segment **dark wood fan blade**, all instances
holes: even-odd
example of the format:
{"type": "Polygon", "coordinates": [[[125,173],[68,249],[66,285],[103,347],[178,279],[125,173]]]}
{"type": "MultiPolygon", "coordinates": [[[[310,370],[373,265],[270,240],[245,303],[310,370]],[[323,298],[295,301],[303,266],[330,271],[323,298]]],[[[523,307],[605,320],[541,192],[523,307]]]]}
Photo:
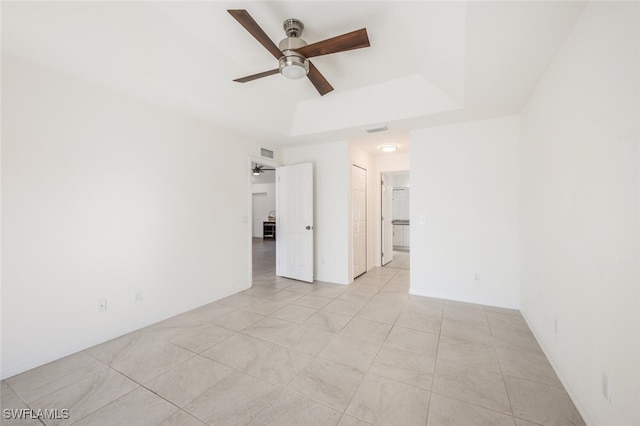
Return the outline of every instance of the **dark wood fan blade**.
{"type": "Polygon", "coordinates": [[[331,85],[326,79],[313,64],[309,60],[309,71],[307,76],[312,83],[320,94],[322,96],[334,90],[334,89],[331,85]]]}
{"type": "Polygon", "coordinates": [[[256,74],[233,80],[233,81],[243,83],[255,80],[261,78],[273,75],[279,73],[279,69],[275,69],[267,71],[256,74]]]}
{"type": "Polygon", "coordinates": [[[335,53],[362,48],[370,46],[366,28],[365,28],[331,38],[305,46],[295,50],[300,54],[308,58],[335,53]]]}
{"type": "Polygon", "coordinates": [[[258,42],[260,42],[277,60],[283,55],[277,46],[266,34],[246,10],[242,9],[240,10],[227,10],[258,42]]]}

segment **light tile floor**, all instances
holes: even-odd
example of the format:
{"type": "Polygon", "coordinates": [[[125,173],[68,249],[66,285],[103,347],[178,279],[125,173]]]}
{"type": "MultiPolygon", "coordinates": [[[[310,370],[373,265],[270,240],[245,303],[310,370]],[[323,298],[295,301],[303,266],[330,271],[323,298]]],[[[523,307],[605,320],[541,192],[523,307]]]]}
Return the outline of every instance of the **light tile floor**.
{"type": "MultiPolygon", "coordinates": [[[[44,424],[113,425],[379,425],[464,426],[579,425],[584,423],[518,311],[409,295],[408,253],[398,253],[390,267],[373,269],[348,286],[320,283],[310,284],[274,277],[274,241],[254,241],[254,285],[251,289],[2,381],[2,408],[68,408],[70,419],[47,420],[44,424]]],[[[2,420],[2,424],[32,425],[40,421],[2,420]]]]}

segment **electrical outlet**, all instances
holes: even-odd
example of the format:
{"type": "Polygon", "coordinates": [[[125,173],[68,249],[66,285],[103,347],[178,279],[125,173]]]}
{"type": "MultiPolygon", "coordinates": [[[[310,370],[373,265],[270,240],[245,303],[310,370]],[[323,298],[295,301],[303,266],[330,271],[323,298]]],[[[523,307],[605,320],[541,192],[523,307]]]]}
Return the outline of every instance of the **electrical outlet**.
{"type": "Polygon", "coordinates": [[[107,299],[105,298],[103,298],[98,300],[97,311],[100,312],[106,312],[107,310],[107,299]]]}
{"type": "Polygon", "coordinates": [[[555,319],[554,324],[554,331],[557,336],[559,333],[560,326],[559,325],[559,320],[557,319],[555,319]]]}
{"type": "Polygon", "coordinates": [[[474,276],[475,281],[479,281],[480,279],[478,274],[476,273],[474,276]]]}
{"type": "Polygon", "coordinates": [[[610,402],[611,400],[610,385],[609,380],[606,374],[603,373],[602,378],[602,392],[603,396],[606,400],[610,402]]]}
{"type": "Polygon", "coordinates": [[[139,302],[143,301],[142,300],[142,290],[137,290],[134,295],[134,301],[139,302]]]}

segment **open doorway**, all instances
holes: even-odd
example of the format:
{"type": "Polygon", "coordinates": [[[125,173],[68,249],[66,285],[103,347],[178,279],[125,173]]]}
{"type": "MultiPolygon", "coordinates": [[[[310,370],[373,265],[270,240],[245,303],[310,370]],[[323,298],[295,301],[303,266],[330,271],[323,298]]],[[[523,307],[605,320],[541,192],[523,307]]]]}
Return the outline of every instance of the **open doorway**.
{"type": "Polygon", "coordinates": [[[382,250],[381,264],[385,267],[410,270],[410,231],[411,227],[410,214],[410,175],[408,171],[383,173],[381,190],[382,208],[381,232],[382,238],[381,244],[382,250]]]}
{"type": "Polygon", "coordinates": [[[250,284],[274,283],[278,278],[287,278],[312,283],[314,279],[313,171],[313,163],[303,163],[287,166],[282,166],[276,162],[251,157],[250,174],[250,211],[251,223],[249,235],[251,251],[250,284]],[[280,209],[280,215],[275,214],[280,209]]]}
{"type": "Polygon", "coordinates": [[[254,283],[272,279],[276,272],[276,240],[277,236],[276,221],[276,214],[275,173],[276,163],[251,158],[250,174],[251,218],[250,216],[251,231],[252,277],[252,282],[254,283]]]}

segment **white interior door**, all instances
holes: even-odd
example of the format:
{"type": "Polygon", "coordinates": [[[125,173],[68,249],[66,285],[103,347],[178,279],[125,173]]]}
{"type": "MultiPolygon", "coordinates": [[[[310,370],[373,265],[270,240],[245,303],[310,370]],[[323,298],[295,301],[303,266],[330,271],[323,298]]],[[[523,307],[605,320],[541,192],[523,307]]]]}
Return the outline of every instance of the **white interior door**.
{"type": "Polygon", "coordinates": [[[366,234],[366,170],[353,164],[352,169],[352,196],[353,236],[353,278],[354,278],[366,272],[366,258],[367,250],[366,243],[367,243],[366,234]]]}
{"type": "Polygon", "coordinates": [[[277,231],[276,246],[276,275],[313,283],[314,258],[313,215],[313,164],[307,163],[298,165],[278,167],[276,171],[276,227],[277,231]]]}
{"type": "Polygon", "coordinates": [[[383,266],[393,260],[393,226],[392,222],[393,216],[393,188],[391,180],[392,178],[387,173],[382,175],[381,195],[382,205],[381,204],[382,216],[381,222],[382,232],[382,257],[381,262],[383,266]]]}

